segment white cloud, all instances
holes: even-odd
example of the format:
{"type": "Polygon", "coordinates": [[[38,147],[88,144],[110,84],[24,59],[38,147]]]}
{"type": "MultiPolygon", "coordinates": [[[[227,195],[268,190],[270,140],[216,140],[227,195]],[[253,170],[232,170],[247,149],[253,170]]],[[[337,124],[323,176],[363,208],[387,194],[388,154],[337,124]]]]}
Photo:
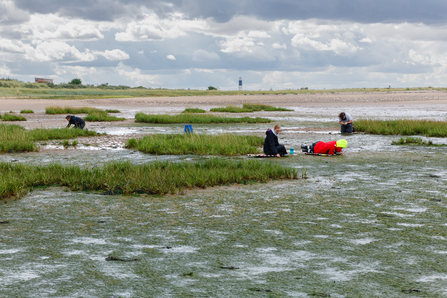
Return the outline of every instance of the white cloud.
{"type": "Polygon", "coordinates": [[[176,60],[175,56],[174,56],[170,54],[166,56],[167,59],[175,61],[173,60],[176,60]]]}
{"type": "Polygon", "coordinates": [[[253,51],[253,47],[255,47],[256,46],[252,38],[245,37],[241,38],[237,37],[228,37],[226,40],[221,42],[220,45],[222,49],[219,51],[221,51],[225,53],[244,52],[248,52],[249,53],[253,51]]]}
{"type": "Polygon", "coordinates": [[[144,50],[140,50],[142,51],[138,51],[138,54],[144,54],[144,50]]]}
{"type": "Polygon", "coordinates": [[[256,38],[271,38],[271,37],[267,32],[263,31],[250,31],[248,35],[249,37],[256,38]]]}
{"type": "Polygon", "coordinates": [[[135,84],[140,86],[143,85],[158,85],[159,83],[158,78],[160,78],[156,75],[150,75],[141,73],[141,70],[137,68],[133,69],[125,67],[121,62],[120,63],[116,69],[117,74],[118,74],[127,78],[128,79],[132,80],[135,84]]]}
{"type": "Polygon", "coordinates": [[[103,51],[105,52],[93,51],[93,54],[103,56],[108,60],[112,61],[121,60],[125,60],[130,59],[130,56],[126,53],[124,51],[117,49],[115,49],[110,51],[108,50],[103,51]]]}
{"type": "Polygon", "coordinates": [[[361,48],[346,42],[338,38],[332,39],[326,44],[319,41],[313,40],[306,36],[302,34],[296,34],[292,39],[292,46],[299,48],[307,50],[328,51],[332,51],[339,55],[345,55],[354,53],[361,48]]]}
{"type": "Polygon", "coordinates": [[[359,42],[368,43],[372,43],[372,40],[370,38],[366,37],[364,39],[363,37],[360,41],[359,39],[359,42]]]}
{"type": "Polygon", "coordinates": [[[408,54],[410,59],[412,60],[412,63],[410,63],[414,65],[418,64],[425,65],[429,65],[430,63],[430,58],[428,55],[418,54],[415,50],[411,49],[410,49],[408,54]]]}
{"type": "Polygon", "coordinates": [[[193,55],[192,60],[195,61],[210,61],[214,60],[215,61],[220,60],[220,59],[219,55],[213,52],[208,52],[204,50],[197,50],[193,55]]]}
{"type": "Polygon", "coordinates": [[[128,23],[124,32],[119,32],[115,34],[115,40],[122,42],[131,41],[156,40],[163,40],[167,38],[175,38],[185,35],[185,27],[181,27],[182,19],[182,15],[171,15],[170,18],[164,19],[159,18],[156,14],[145,14],[145,18],[140,21],[128,23]]]}
{"type": "Polygon", "coordinates": [[[28,60],[35,61],[54,61],[58,60],[71,61],[91,61],[95,60],[95,56],[88,48],[84,52],[80,52],[75,46],[71,46],[66,43],[57,41],[50,42],[41,42],[37,44],[36,48],[26,47],[26,52],[25,56],[28,60]]]}
{"type": "Polygon", "coordinates": [[[275,49],[287,49],[287,45],[286,44],[280,45],[279,43],[275,43],[271,45],[273,46],[272,47],[275,49]]]}

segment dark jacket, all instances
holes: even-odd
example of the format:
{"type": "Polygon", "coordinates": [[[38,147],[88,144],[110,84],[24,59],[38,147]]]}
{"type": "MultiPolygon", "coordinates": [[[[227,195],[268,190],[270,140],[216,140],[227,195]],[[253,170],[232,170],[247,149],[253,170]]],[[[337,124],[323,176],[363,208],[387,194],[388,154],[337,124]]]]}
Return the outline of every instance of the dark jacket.
{"type": "Polygon", "coordinates": [[[85,122],[82,118],[74,116],[71,116],[70,120],[67,126],[68,127],[70,127],[70,125],[74,125],[76,127],[83,127],[85,126],[85,122]]]}
{"type": "Polygon", "coordinates": [[[266,132],[266,136],[263,148],[264,153],[267,155],[276,155],[278,154],[277,147],[279,146],[278,137],[273,133],[271,129],[268,129],[266,132]]]}

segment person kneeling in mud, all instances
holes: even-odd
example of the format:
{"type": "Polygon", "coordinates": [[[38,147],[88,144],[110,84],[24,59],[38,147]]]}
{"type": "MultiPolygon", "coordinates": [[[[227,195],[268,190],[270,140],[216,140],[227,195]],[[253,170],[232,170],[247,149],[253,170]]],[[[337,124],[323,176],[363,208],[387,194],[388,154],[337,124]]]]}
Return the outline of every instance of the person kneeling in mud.
{"type": "Polygon", "coordinates": [[[273,129],[268,129],[266,132],[266,136],[263,148],[264,153],[267,155],[273,155],[277,157],[279,157],[283,156],[287,153],[286,149],[284,145],[279,144],[278,139],[278,134],[280,133],[281,129],[280,125],[275,125],[273,129]]]}
{"type": "Polygon", "coordinates": [[[82,118],[74,116],[75,115],[69,115],[67,116],[66,117],[67,121],[69,121],[67,128],[68,128],[72,125],[74,125],[75,128],[83,129],[85,126],[85,122],[82,118]]]}
{"type": "Polygon", "coordinates": [[[304,145],[301,146],[303,152],[306,152],[316,154],[326,154],[331,155],[338,154],[343,155],[342,149],[347,147],[348,142],[344,139],[341,139],[337,141],[324,142],[320,141],[314,143],[310,146],[304,145]]]}

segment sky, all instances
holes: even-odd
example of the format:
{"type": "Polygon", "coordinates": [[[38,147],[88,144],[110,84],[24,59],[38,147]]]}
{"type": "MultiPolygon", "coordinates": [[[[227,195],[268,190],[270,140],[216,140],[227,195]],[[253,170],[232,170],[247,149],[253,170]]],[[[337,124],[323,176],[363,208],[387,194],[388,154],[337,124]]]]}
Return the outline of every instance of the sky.
{"type": "Polygon", "coordinates": [[[316,1],[302,0],[168,0],[164,1],[142,0],[13,0],[0,0],[0,76],[33,82],[36,77],[51,78],[56,83],[68,82],[79,77],[84,84],[104,84],[176,89],[181,88],[202,89],[213,86],[223,90],[237,90],[238,80],[242,76],[244,90],[273,90],[302,88],[319,89],[346,88],[447,86],[447,1],[437,0],[320,0],[316,1]]]}

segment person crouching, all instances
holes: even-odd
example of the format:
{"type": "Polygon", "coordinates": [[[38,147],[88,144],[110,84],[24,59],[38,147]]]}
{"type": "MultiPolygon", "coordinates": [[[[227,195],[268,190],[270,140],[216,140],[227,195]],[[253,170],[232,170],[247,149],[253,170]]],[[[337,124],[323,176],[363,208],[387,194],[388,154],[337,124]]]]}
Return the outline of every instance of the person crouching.
{"type": "Polygon", "coordinates": [[[273,155],[277,157],[279,157],[283,156],[287,153],[286,149],[284,145],[279,144],[278,139],[278,134],[280,133],[281,129],[280,125],[275,125],[272,130],[271,128],[266,131],[266,136],[263,148],[264,154],[269,155],[273,155]]]}
{"type": "Polygon", "coordinates": [[[317,154],[324,154],[331,155],[338,154],[343,155],[342,149],[347,147],[348,142],[344,139],[341,139],[337,141],[324,142],[320,141],[313,143],[310,147],[306,146],[302,146],[303,151],[306,152],[317,154]]]}
{"type": "Polygon", "coordinates": [[[83,129],[85,126],[85,122],[82,118],[71,115],[69,115],[65,117],[69,123],[68,122],[67,128],[68,128],[72,125],[74,125],[75,128],[83,129]]]}

